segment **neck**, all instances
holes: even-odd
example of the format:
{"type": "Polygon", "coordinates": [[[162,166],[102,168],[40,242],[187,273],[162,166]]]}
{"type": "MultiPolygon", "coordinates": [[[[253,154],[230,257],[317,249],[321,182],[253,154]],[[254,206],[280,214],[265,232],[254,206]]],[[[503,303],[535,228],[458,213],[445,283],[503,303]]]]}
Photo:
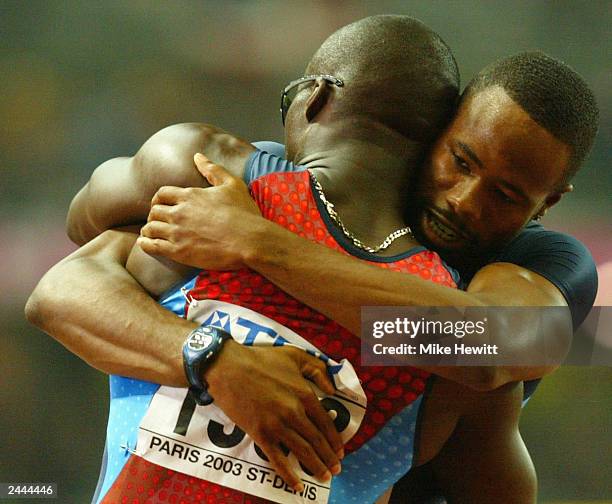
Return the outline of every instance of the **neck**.
{"type": "MultiPolygon", "coordinates": [[[[354,135],[349,139],[345,129],[342,134],[334,135],[327,131],[318,138],[312,134],[305,143],[301,152],[296,155],[296,163],[307,167],[315,176],[321,185],[326,197],[334,206],[340,218],[351,232],[361,240],[371,246],[379,245],[390,233],[405,225],[403,218],[406,205],[406,194],[410,180],[412,169],[405,138],[399,139],[389,134],[354,135]]],[[[389,248],[388,253],[398,253],[415,243],[409,238],[405,236],[389,248]]]]}

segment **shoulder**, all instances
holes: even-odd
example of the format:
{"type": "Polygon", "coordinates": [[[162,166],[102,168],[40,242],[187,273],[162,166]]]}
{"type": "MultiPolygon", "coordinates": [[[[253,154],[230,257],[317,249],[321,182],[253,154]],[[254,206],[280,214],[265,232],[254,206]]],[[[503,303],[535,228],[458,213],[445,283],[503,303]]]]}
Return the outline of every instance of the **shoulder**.
{"type": "Polygon", "coordinates": [[[306,170],[304,166],[296,165],[294,163],[283,158],[284,152],[284,147],[281,151],[282,145],[271,142],[258,142],[254,144],[257,148],[250,156],[247,161],[245,166],[244,177],[245,182],[249,184],[260,178],[273,173],[293,173],[306,170]]]}
{"type": "Polygon", "coordinates": [[[203,123],[181,123],[168,126],[154,133],[143,145],[138,154],[154,151],[176,150],[191,145],[200,145],[211,135],[212,127],[203,123]]]}
{"type": "Polygon", "coordinates": [[[153,134],[145,144],[157,145],[166,144],[173,145],[177,143],[196,142],[206,141],[213,137],[217,141],[226,143],[231,146],[251,145],[243,139],[216,126],[210,124],[198,122],[192,122],[188,123],[179,123],[167,126],[153,134]]]}
{"type": "Polygon", "coordinates": [[[168,126],[153,134],[143,145],[134,158],[148,160],[151,155],[160,156],[171,161],[183,155],[217,147],[227,149],[239,149],[246,146],[250,150],[254,149],[247,142],[217,127],[203,123],[181,123],[168,126]]]}
{"type": "Polygon", "coordinates": [[[597,271],[592,255],[586,246],[574,237],[560,232],[547,229],[536,223],[529,223],[521,233],[498,254],[492,262],[505,262],[512,263],[539,274],[551,282],[559,289],[566,299],[574,317],[574,323],[579,325],[592,306],[597,292],[597,271]]]}
{"type": "Polygon", "coordinates": [[[235,175],[242,175],[245,161],[254,149],[248,142],[213,125],[202,123],[181,123],[166,127],[154,134],[146,141],[133,158],[133,162],[136,169],[142,169],[150,175],[164,174],[165,185],[200,185],[200,177],[197,173],[193,161],[193,157],[196,153],[201,152],[214,162],[224,166],[235,175]],[[173,180],[176,175],[177,181],[173,180]]]}
{"type": "Polygon", "coordinates": [[[162,167],[173,167],[184,164],[188,159],[191,165],[193,160],[188,158],[200,149],[210,134],[206,125],[201,123],[182,123],[166,127],[153,134],[142,146],[133,158],[136,165],[141,168],[162,167]]]}
{"type": "Polygon", "coordinates": [[[517,264],[533,262],[548,257],[549,260],[553,258],[565,258],[571,264],[582,267],[595,266],[590,252],[585,245],[571,235],[548,229],[533,221],[525,227],[503,250],[495,256],[492,262],[509,262],[517,264]]]}
{"type": "Polygon", "coordinates": [[[156,139],[161,140],[171,140],[176,141],[182,137],[189,136],[196,137],[206,135],[212,127],[209,124],[194,122],[188,123],[179,123],[167,126],[158,131],[153,135],[151,136],[150,140],[156,139]]]}

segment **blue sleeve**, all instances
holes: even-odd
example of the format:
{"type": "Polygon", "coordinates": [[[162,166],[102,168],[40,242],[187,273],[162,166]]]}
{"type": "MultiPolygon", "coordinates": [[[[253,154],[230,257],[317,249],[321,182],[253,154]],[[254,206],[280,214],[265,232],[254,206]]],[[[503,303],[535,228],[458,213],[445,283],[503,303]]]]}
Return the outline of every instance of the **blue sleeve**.
{"type": "Polygon", "coordinates": [[[281,158],[285,158],[285,146],[281,143],[270,141],[259,141],[252,144],[259,150],[263,151],[281,158]]]}
{"type": "Polygon", "coordinates": [[[244,173],[244,181],[248,184],[262,176],[270,173],[296,171],[304,168],[298,167],[291,162],[283,159],[284,153],[284,145],[273,142],[257,142],[253,144],[258,149],[251,154],[247,160],[244,173]]]}
{"type": "Polygon", "coordinates": [[[587,316],[593,305],[596,296],[598,283],[597,273],[594,261],[589,251],[583,244],[573,237],[557,232],[548,230],[536,223],[531,223],[492,261],[513,263],[542,275],[557,287],[565,297],[572,314],[574,328],[578,327],[587,316]]]}

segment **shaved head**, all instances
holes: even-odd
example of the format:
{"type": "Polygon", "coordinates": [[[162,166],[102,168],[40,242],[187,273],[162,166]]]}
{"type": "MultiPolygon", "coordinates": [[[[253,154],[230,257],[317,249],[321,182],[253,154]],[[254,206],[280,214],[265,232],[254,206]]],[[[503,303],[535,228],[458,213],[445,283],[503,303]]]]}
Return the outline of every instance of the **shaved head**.
{"type": "Polygon", "coordinates": [[[345,87],[335,111],[341,117],[361,116],[379,123],[416,142],[430,142],[439,134],[454,112],[459,86],[459,72],[454,58],[449,48],[437,34],[421,22],[408,16],[392,15],[381,15],[366,18],[339,29],[324,42],[308,64],[305,74],[331,74],[344,80],[345,87]]]}

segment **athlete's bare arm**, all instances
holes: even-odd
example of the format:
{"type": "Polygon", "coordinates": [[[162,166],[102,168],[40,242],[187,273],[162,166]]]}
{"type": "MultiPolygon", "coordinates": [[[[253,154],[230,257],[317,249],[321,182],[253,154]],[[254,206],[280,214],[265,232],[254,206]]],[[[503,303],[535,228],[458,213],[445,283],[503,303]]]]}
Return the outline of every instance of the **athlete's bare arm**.
{"type": "Polygon", "coordinates": [[[243,174],[245,160],[254,149],[252,145],[214,126],[200,123],[186,123],[170,126],[154,134],[133,157],[121,157],[112,159],[100,165],[94,172],[89,182],[83,187],[72,201],[67,220],[68,235],[76,243],[82,245],[105,230],[124,225],[145,223],[150,207],[151,198],[161,186],[201,187],[209,185],[197,171],[193,162],[193,155],[197,152],[203,152],[212,159],[226,163],[228,170],[239,177],[243,174]]]}
{"type": "Polygon", "coordinates": [[[33,323],[55,338],[66,347],[94,367],[107,373],[131,376],[172,386],[186,386],[186,381],[182,369],[180,342],[197,324],[180,318],[158,306],[127,271],[125,265],[136,238],[135,234],[117,231],[107,231],[58,263],[44,275],[30,297],[26,306],[26,317],[33,323]]]}
{"type": "Polygon", "coordinates": [[[493,502],[503,504],[530,504],[536,501],[537,482],[534,467],[520,435],[518,427],[523,392],[521,383],[511,383],[492,391],[478,392],[439,379],[426,399],[421,424],[420,449],[417,464],[428,462],[424,468],[418,467],[411,471],[420,476],[413,480],[410,473],[395,485],[390,502],[394,504],[419,504],[440,502],[433,497],[443,495],[451,503],[486,504],[493,502]],[[446,425],[453,424],[452,433],[440,447],[436,440],[439,421],[446,425]]]}
{"type": "Polygon", "coordinates": [[[481,392],[441,378],[436,378],[431,388],[424,398],[420,419],[412,470],[393,486],[376,504],[438,504],[445,502],[456,504],[532,504],[536,502],[537,482],[533,464],[519,433],[519,419],[523,394],[522,383],[511,383],[491,391],[481,392]]]}
{"type": "MultiPolygon", "coordinates": [[[[153,278],[161,263],[133,249],[136,235],[118,231],[107,231],[84,246],[53,267],[40,281],[26,306],[27,318],[91,365],[106,373],[123,375],[172,386],[187,386],[182,364],[181,346],[187,335],[197,324],[178,317],[157,304],[125,268],[129,257],[131,272],[137,276],[148,268],[148,278],[153,278]]],[[[321,361],[294,347],[246,347],[228,340],[218,357],[205,374],[211,393],[224,412],[262,447],[281,476],[293,487],[300,482],[279,449],[281,443],[293,451],[311,472],[320,476],[338,464],[337,454],[342,448],[342,442],[329,417],[314,394],[307,380],[312,380],[324,391],[333,395],[334,390],[321,361]]]]}
{"type": "MultiPolygon", "coordinates": [[[[497,263],[486,266],[478,272],[465,291],[448,288],[419,278],[373,267],[303,239],[278,226],[258,218],[259,226],[252,225],[244,232],[253,235],[253,240],[245,240],[241,230],[236,230],[243,239],[241,252],[245,264],[265,276],[295,297],[337,321],[356,334],[360,332],[360,308],[367,305],[415,306],[567,306],[566,300],[558,289],[544,277],[516,265],[508,263],[497,263]]],[[[424,368],[436,374],[480,390],[493,389],[509,382],[539,378],[553,371],[557,365],[532,366],[424,368]]],[[[543,335],[551,339],[548,347],[558,351],[555,361],[561,363],[569,344],[572,333],[547,331],[534,332],[531,327],[522,327],[509,321],[498,320],[499,326],[513,327],[515,362],[520,362],[520,355],[528,356],[541,349],[543,335]]],[[[474,345],[485,343],[475,334],[464,337],[464,343],[474,345]]],[[[214,259],[218,265],[221,258],[217,252],[214,259]]],[[[207,233],[209,229],[202,229],[201,233],[207,233]]],[[[216,253],[208,249],[207,254],[216,253]]]]}
{"type": "MultiPolygon", "coordinates": [[[[220,269],[246,264],[266,276],[299,299],[329,316],[354,332],[359,332],[360,306],[375,304],[431,306],[566,306],[566,301],[558,289],[542,276],[515,265],[498,263],[483,268],[474,278],[466,292],[454,290],[419,279],[375,268],[307,241],[267,221],[242,212],[238,204],[254,213],[252,200],[244,188],[240,202],[235,198],[240,192],[240,183],[223,176],[224,190],[231,189],[234,193],[228,197],[222,190],[209,193],[181,193],[181,201],[159,198],[156,213],[171,204],[173,223],[179,228],[190,232],[167,236],[156,221],[148,226],[155,226],[154,232],[165,240],[147,240],[142,243],[150,253],[168,256],[177,261],[209,269],[220,269]],[[232,226],[235,231],[227,234],[228,226],[232,226]],[[183,204],[196,199],[193,206],[183,204]],[[337,299],[344,299],[345,303],[337,303],[337,299]],[[192,211],[199,206],[201,212],[192,211]],[[312,260],[301,261],[306,256],[312,260]]],[[[99,172],[74,200],[70,215],[78,215],[78,208],[83,209],[82,227],[90,236],[105,226],[142,221],[150,196],[162,185],[175,184],[181,186],[206,185],[195,171],[189,155],[205,147],[206,140],[216,135],[225,146],[213,155],[230,159],[231,171],[240,173],[252,146],[212,127],[199,125],[178,125],[163,130],[146,143],[136,157],[138,164],[121,173],[135,173],[124,180],[129,189],[116,210],[100,195],[119,192],[104,174],[113,172],[101,166],[99,172]],[[187,141],[176,142],[187,129],[187,141]],[[90,225],[91,220],[102,224],[90,225]]],[[[490,389],[512,381],[537,378],[551,372],[556,366],[537,367],[441,368],[429,369],[437,374],[479,389],[490,389]]],[[[539,344],[527,330],[515,351],[529,353],[531,345],[539,344]]],[[[223,170],[214,166],[209,172],[212,177],[223,170]]],[[[564,346],[555,341],[554,347],[563,352],[564,346]]],[[[152,218],[161,219],[158,212],[152,218]]],[[[478,341],[465,342],[477,345],[478,341]]]]}
{"type": "MultiPolygon", "coordinates": [[[[136,235],[107,231],[52,268],[43,278],[28,301],[26,312],[27,318],[93,366],[107,373],[119,374],[173,386],[186,386],[182,364],[181,347],[186,336],[195,326],[160,307],[142,288],[142,283],[154,296],[182,277],[185,271],[170,261],[158,260],[133,247],[136,235]],[[126,267],[139,279],[140,284],[127,272],[126,267]]],[[[317,476],[337,465],[342,443],[330,419],[314,396],[305,378],[314,379],[323,390],[334,391],[319,363],[293,348],[269,355],[259,349],[245,355],[243,347],[229,342],[207,374],[212,394],[224,397],[218,401],[223,410],[260,444],[281,476],[291,485],[300,482],[277,450],[280,442],[288,447],[298,439],[302,440],[300,446],[294,446],[294,452],[317,476]],[[245,386],[253,387],[253,401],[246,403],[245,386]],[[240,394],[228,389],[230,383],[240,384],[240,394]],[[262,416],[253,412],[269,409],[275,413],[262,416]],[[260,380],[253,380],[261,367],[260,380]]],[[[160,185],[173,184],[206,186],[206,182],[195,169],[193,154],[202,151],[226,160],[239,177],[252,146],[214,127],[198,124],[184,124],[166,128],[147,141],[134,158],[120,158],[103,164],[73,202],[68,221],[71,236],[78,242],[86,242],[107,227],[125,223],[144,223],[149,210],[151,198],[160,185]]]]}
{"type": "MultiPolygon", "coordinates": [[[[201,123],[183,123],[164,128],[148,139],[133,157],[119,157],[107,161],[96,168],[87,184],[80,190],[71,203],[67,219],[67,231],[70,238],[79,245],[86,243],[104,231],[121,226],[145,223],[150,209],[151,199],[159,188],[165,185],[187,187],[206,187],[210,184],[197,171],[193,159],[194,153],[205,152],[214,158],[225,160],[228,164],[228,170],[238,177],[242,176],[246,159],[255,148],[247,142],[214,126],[201,123]]],[[[191,268],[157,257],[158,264],[151,268],[139,268],[139,281],[152,295],[160,295],[164,290],[164,285],[171,285],[190,273],[191,268]]],[[[144,257],[140,260],[147,262],[144,257]]]]}
{"type": "MultiPolygon", "coordinates": [[[[255,210],[245,185],[218,166],[202,160],[197,162],[202,173],[217,187],[215,191],[194,189],[188,193],[178,188],[164,188],[156,195],[151,213],[152,221],[143,228],[139,242],[147,252],[166,256],[176,261],[203,268],[224,269],[245,265],[259,272],[301,301],[337,321],[355,334],[360,334],[360,307],[369,305],[412,306],[567,306],[566,300],[558,289],[544,277],[519,266],[508,263],[497,263],[486,266],[477,273],[465,291],[448,288],[413,276],[378,268],[307,240],[265,219],[255,210]],[[225,230],[231,226],[233,230],[231,237],[225,230]],[[180,208],[189,208],[188,214],[180,208]]],[[[489,390],[510,382],[538,378],[554,370],[556,365],[537,366],[424,368],[436,374],[480,390],[489,390]]],[[[520,355],[530,355],[542,348],[542,333],[551,339],[546,347],[558,351],[553,362],[561,362],[570,343],[571,332],[543,331],[536,335],[528,325],[519,327],[516,323],[512,326],[516,362],[520,362],[520,355]]],[[[464,337],[465,344],[476,345],[489,342],[478,340],[479,334],[464,337]]],[[[560,326],[568,329],[569,311],[560,326]]],[[[498,320],[498,325],[510,324],[509,320],[498,320]]]]}
{"type": "Polygon", "coordinates": [[[452,436],[431,462],[434,477],[440,489],[450,502],[477,504],[487,504],[493,502],[507,504],[528,504],[536,502],[537,484],[535,469],[520,434],[518,427],[523,391],[522,383],[510,383],[497,390],[485,393],[471,401],[467,410],[462,415],[452,436]]]}

